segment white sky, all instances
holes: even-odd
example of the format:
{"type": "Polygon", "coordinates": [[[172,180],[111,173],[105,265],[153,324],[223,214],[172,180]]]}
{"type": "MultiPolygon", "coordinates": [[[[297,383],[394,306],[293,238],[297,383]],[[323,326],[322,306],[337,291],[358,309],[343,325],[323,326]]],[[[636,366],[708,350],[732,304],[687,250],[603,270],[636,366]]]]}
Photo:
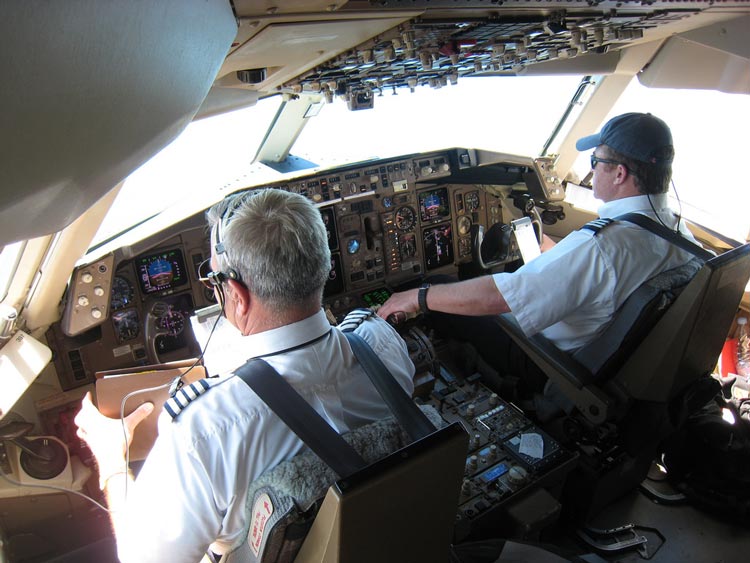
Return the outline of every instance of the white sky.
{"type": "MultiPolygon", "coordinates": [[[[375,109],[351,112],[343,101],[335,100],[306,126],[291,153],[325,166],[369,158],[411,153],[460,145],[532,156],[537,155],[568,104],[579,81],[580,77],[508,77],[468,79],[436,91],[419,86],[414,94],[402,90],[395,96],[389,91],[375,98],[375,109]]],[[[744,240],[750,228],[750,183],[743,167],[747,146],[746,135],[750,127],[750,96],[716,92],[646,89],[635,79],[610,115],[633,111],[651,112],[665,120],[672,129],[675,144],[674,181],[684,205],[684,214],[735,239],[744,240]]],[[[267,168],[249,165],[280,101],[274,97],[251,108],[192,123],[178,139],[129,177],[96,240],[103,239],[178,201],[202,200],[207,191],[218,194],[223,191],[272,181],[278,177],[267,168]]],[[[576,163],[581,177],[588,171],[588,152],[576,163]]]]}

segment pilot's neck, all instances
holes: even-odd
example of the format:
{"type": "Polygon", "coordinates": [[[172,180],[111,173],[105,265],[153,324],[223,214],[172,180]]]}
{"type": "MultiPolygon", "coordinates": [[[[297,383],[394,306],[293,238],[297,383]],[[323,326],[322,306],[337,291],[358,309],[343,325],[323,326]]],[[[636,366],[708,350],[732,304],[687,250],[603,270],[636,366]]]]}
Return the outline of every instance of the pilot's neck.
{"type": "Polygon", "coordinates": [[[241,319],[237,319],[237,325],[242,334],[246,336],[263,332],[277,328],[297,322],[307,318],[317,313],[320,309],[320,304],[316,302],[305,304],[282,310],[275,307],[269,307],[262,303],[256,302],[248,315],[241,319]]]}

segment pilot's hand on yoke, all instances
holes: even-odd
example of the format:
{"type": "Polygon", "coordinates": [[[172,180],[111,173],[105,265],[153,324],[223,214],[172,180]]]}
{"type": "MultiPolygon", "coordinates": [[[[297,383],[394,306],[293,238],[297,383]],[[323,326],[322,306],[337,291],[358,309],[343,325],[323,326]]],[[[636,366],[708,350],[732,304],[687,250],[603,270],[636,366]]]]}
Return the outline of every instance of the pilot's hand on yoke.
{"type": "Polygon", "coordinates": [[[382,318],[393,324],[398,324],[407,318],[411,318],[415,314],[419,312],[418,295],[418,288],[406,291],[392,294],[386,302],[378,309],[377,314],[382,318]]]}
{"type": "Polygon", "coordinates": [[[76,416],[74,422],[78,426],[77,435],[87,443],[98,463],[100,473],[106,473],[124,467],[125,452],[132,442],[134,431],[137,425],[147,417],[154,409],[153,403],[148,402],[141,405],[124,419],[112,419],[102,415],[93,404],[90,391],[82,400],[82,408],[76,416]]]}

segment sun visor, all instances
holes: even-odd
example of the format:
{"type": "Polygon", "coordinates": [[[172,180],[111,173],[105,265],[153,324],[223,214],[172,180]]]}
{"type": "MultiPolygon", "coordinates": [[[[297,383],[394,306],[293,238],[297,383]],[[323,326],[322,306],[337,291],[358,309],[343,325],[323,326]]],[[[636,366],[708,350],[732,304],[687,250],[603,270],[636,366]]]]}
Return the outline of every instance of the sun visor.
{"type": "Polygon", "coordinates": [[[649,64],[637,77],[643,86],[659,88],[713,89],[728,93],[750,94],[750,44],[747,40],[747,31],[750,27],[750,17],[742,17],[676,36],[668,39],[649,64]],[[690,68],[692,72],[685,72],[685,68],[690,68]]]}
{"type": "Polygon", "coordinates": [[[156,2],[55,2],[34,0],[4,4],[0,32],[0,52],[10,55],[0,58],[3,86],[0,90],[0,210],[0,245],[56,232],[72,222],[108,191],[177,136],[190,121],[205,98],[235,36],[237,27],[229,3],[224,0],[163,0],[156,2]]]}

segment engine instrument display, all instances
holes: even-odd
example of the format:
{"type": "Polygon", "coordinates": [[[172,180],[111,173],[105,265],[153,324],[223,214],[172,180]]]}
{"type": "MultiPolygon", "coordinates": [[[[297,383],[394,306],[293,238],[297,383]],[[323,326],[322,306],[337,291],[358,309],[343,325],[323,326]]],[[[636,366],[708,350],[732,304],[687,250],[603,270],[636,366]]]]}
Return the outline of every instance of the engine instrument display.
{"type": "Polygon", "coordinates": [[[418,194],[419,205],[421,220],[424,222],[430,222],[441,221],[450,217],[450,211],[447,188],[438,188],[432,190],[424,191],[418,194]]]}
{"type": "Polygon", "coordinates": [[[329,250],[333,251],[338,249],[338,239],[333,209],[331,208],[325,208],[320,211],[322,219],[326,229],[329,250]]]}
{"type": "Polygon", "coordinates": [[[344,291],[344,279],[342,271],[340,254],[336,252],[331,254],[331,268],[328,279],[324,287],[324,297],[337,294],[344,291]]]}
{"type": "Polygon", "coordinates": [[[136,264],[141,288],[144,294],[149,294],[172,289],[188,283],[182,251],[174,249],[155,254],[141,257],[137,259],[136,264]]]}
{"type": "Polygon", "coordinates": [[[452,230],[450,224],[446,224],[428,228],[423,230],[423,237],[426,265],[426,269],[430,270],[453,263],[454,256],[453,247],[452,230]]]}

